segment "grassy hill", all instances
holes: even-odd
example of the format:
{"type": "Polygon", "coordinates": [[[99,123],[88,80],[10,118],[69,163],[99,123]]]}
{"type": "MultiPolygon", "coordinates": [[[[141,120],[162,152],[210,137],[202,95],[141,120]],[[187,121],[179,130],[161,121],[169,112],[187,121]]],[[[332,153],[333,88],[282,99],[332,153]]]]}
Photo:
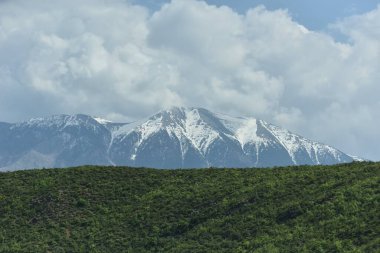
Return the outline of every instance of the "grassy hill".
{"type": "Polygon", "coordinates": [[[266,169],[227,169],[159,170],[118,167],[98,167],[88,166],[76,168],[21,171],[0,174],[0,252],[380,252],[380,163],[353,163],[348,165],[325,166],[307,166],[266,169]]]}

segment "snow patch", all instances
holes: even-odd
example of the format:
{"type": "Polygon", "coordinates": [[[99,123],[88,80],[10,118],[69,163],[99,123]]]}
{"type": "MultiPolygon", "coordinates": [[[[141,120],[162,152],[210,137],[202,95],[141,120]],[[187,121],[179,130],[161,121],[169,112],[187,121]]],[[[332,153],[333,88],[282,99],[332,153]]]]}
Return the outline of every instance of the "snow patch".
{"type": "Polygon", "coordinates": [[[235,132],[236,137],[243,147],[246,143],[253,142],[258,142],[262,139],[257,136],[257,124],[256,119],[247,119],[241,127],[237,129],[236,134],[235,132]]]}
{"type": "Polygon", "coordinates": [[[187,110],[185,114],[186,115],[185,126],[185,135],[202,154],[205,155],[210,145],[219,137],[219,133],[214,130],[207,124],[202,120],[198,110],[196,108],[191,110],[187,110]]]}
{"type": "Polygon", "coordinates": [[[98,117],[93,117],[94,120],[103,125],[107,125],[106,124],[112,123],[112,121],[109,121],[109,120],[98,117]]]}

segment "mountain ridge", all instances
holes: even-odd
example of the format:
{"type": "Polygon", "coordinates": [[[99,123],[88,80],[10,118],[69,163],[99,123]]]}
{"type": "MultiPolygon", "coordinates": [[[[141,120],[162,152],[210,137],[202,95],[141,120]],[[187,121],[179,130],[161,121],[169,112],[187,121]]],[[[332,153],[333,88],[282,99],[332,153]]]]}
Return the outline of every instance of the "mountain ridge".
{"type": "Polygon", "coordinates": [[[329,164],[350,162],[356,159],[328,145],[309,140],[299,135],[261,120],[249,117],[234,117],[219,113],[214,113],[203,108],[191,107],[172,107],[138,121],[127,123],[116,123],[103,119],[82,114],[70,115],[61,114],[42,118],[35,118],[28,121],[13,124],[0,122],[0,170],[7,170],[36,167],[64,167],[88,164],[99,165],[122,165],[142,167],[165,168],[241,167],[265,167],[307,164],[329,164]]]}

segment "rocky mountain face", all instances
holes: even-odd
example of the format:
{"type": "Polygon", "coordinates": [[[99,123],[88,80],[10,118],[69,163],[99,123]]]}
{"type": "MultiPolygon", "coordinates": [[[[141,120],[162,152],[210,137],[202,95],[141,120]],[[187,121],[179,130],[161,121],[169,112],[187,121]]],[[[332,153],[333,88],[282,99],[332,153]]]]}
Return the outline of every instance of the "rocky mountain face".
{"type": "Polygon", "coordinates": [[[193,168],[216,167],[264,167],[307,164],[330,164],[352,162],[354,158],[330,146],[312,141],[264,121],[252,118],[233,117],[222,114],[214,113],[202,108],[186,108],[174,107],[169,110],[162,111],[143,120],[131,123],[113,123],[109,121],[85,115],[59,115],[43,118],[39,118],[16,124],[0,123],[0,170],[8,170],[49,167],[65,167],[89,164],[98,165],[118,165],[139,166],[158,168],[193,168]]]}

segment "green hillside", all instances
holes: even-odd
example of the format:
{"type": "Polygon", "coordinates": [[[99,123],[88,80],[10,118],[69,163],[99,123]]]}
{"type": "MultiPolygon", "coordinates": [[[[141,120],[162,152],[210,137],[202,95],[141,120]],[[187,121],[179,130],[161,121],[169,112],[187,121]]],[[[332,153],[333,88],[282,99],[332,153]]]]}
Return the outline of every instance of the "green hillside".
{"type": "Polygon", "coordinates": [[[223,169],[165,170],[140,169],[121,167],[90,167],[21,171],[9,173],[0,173],[0,252],[293,252],[380,252],[380,164],[367,162],[333,166],[306,166],[269,169],[223,169]]]}

